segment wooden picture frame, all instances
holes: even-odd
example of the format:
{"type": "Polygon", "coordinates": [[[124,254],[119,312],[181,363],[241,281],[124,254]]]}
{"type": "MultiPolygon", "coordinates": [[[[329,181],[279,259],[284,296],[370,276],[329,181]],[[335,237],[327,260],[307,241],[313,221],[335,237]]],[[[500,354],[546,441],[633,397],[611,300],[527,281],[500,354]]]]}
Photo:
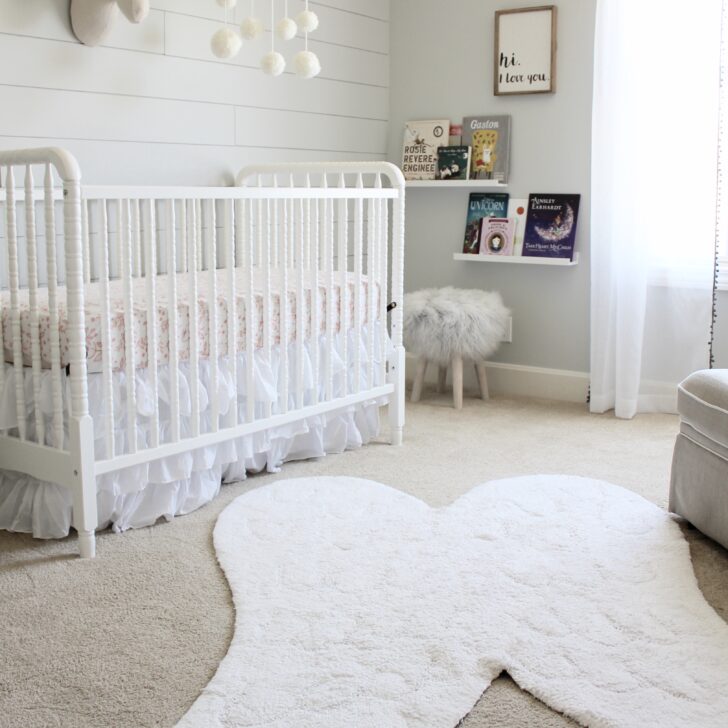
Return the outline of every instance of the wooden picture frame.
{"type": "Polygon", "coordinates": [[[494,73],[494,95],[552,93],[556,90],[557,8],[553,5],[495,11],[494,73]]]}

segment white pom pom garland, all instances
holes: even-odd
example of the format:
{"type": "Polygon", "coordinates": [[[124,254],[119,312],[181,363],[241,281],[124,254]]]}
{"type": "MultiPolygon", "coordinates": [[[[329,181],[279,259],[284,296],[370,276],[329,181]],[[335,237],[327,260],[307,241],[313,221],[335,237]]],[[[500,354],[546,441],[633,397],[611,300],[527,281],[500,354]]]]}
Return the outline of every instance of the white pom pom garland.
{"type": "Polygon", "coordinates": [[[260,19],[256,17],[248,17],[243,20],[240,27],[242,37],[246,40],[254,40],[262,34],[263,30],[263,25],[260,19]]]}
{"type": "Polygon", "coordinates": [[[284,41],[288,41],[294,38],[299,30],[296,23],[291,17],[283,17],[278,23],[276,27],[278,37],[284,41]]]}
{"type": "Polygon", "coordinates": [[[263,56],[261,60],[261,69],[267,74],[274,76],[278,76],[282,74],[285,69],[286,63],[284,58],[279,52],[271,51],[263,56]]]}
{"type": "Polygon", "coordinates": [[[296,20],[298,26],[302,32],[307,33],[315,31],[319,25],[319,19],[315,12],[309,10],[305,10],[297,15],[296,20]]]}
{"type": "MultiPolygon", "coordinates": [[[[308,49],[308,35],[319,27],[319,19],[317,14],[309,9],[309,1],[305,0],[305,9],[296,16],[295,20],[288,15],[288,0],[285,0],[282,16],[276,23],[276,0],[270,0],[270,20],[271,24],[270,51],[261,58],[260,67],[267,75],[278,76],[286,70],[286,60],[275,48],[275,38],[290,42],[301,32],[304,37],[304,49],[296,54],[293,59],[295,73],[301,78],[310,79],[319,75],[322,69],[321,64],[316,54],[308,49]]],[[[250,15],[243,20],[238,31],[228,25],[228,12],[237,6],[239,0],[216,0],[217,4],[225,10],[225,25],[212,35],[210,44],[213,55],[221,59],[231,59],[239,53],[244,40],[252,41],[264,34],[265,29],[261,20],[255,13],[255,0],[249,0],[249,9],[250,15]]]]}
{"type": "Polygon", "coordinates": [[[302,78],[309,79],[318,75],[321,71],[321,65],[319,60],[315,53],[304,50],[296,54],[294,58],[294,62],[296,74],[302,78]]]}
{"type": "Polygon", "coordinates": [[[211,48],[214,55],[218,58],[225,59],[229,59],[235,56],[240,51],[242,44],[242,40],[239,34],[231,28],[225,27],[214,33],[211,40],[211,48]]]}

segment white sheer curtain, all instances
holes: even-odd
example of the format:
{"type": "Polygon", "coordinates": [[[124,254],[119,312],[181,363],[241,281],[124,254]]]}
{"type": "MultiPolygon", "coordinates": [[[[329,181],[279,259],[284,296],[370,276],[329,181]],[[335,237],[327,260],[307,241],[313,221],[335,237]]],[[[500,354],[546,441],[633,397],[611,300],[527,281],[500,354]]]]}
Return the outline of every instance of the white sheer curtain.
{"type": "Polygon", "coordinates": [[[713,274],[720,57],[721,0],[702,0],[690,4],[652,0],[597,0],[594,84],[592,161],[591,265],[591,410],[598,413],[613,409],[618,417],[632,418],[637,412],[676,410],[676,384],[689,373],[708,366],[713,274]]]}

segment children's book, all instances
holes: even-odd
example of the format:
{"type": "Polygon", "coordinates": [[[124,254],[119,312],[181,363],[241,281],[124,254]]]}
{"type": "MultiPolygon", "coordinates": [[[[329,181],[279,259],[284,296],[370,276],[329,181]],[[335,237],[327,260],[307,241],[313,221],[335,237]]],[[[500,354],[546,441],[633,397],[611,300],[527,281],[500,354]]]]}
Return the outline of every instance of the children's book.
{"type": "Polygon", "coordinates": [[[526,220],[528,207],[528,199],[522,198],[510,198],[508,205],[508,217],[515,220],[514,245],[513,255],[518,256],[522,254],[526,220]]]}
{"type": "Polygon", "coordinates": [[[508,193],[471,193],[469,198],[463,249],[463,253],[478,254],[480,247],[481,220],[486,217],[506,217],[509,197],[508,193]]]}
{"type": "Polygon", "coordinates": [[[471,148],[467,146],[459,146],[442,146],[438,148],[437,180],[468,180],[471,148]]]}
{"type": "Polygon", "coordinates": [[[513,255],[514,243],[515,218],[504,218],[486,217],[481,220],[480,244],[479,255],[490,255],[509,256],[513,255]]]}
{"type": "Polygon", "coordinates": [[[523,246],[523,255],[533,257],[563,258],[573,260],[574,248],[580,200],[580,194],[530,194],[529,199],[527,218],[523,246]]]}
{"type": "Polygon", "coordinates": [[[471,179],[484,179],[493,180],[507,184],[509,168],[511,117],[506,115],[498,116],[477,116],[465,117],[463,121],[463,133],[462,144],[472,146],[471,165],[471,179]]]}
{"type": "Polygon", "coordinates": [[[450,125],[449,120],[428,120],[406,122],[404,134],[402,171],[406,180],[436,180],[437,156],[437,149],[448,142],[450,125]]]}

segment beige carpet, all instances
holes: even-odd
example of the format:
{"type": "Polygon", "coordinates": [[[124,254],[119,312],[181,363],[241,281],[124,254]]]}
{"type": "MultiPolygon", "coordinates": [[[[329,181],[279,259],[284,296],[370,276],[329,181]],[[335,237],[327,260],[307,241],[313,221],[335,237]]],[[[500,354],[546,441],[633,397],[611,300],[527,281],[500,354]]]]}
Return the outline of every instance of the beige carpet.
{"type": "MultiPolygon", "coordinates": [[[[496,478],[533,473],[569,473],[605,479],[629,488],[660,505],[665,506],[672,445],[677,428],[676,417],[642,416],[628,422],[588,414],[583,406],[498,398],[487,403],[467,398],[464,411],[454,412],[445,397],[409,407],[405,445],[400,449],[381,444],[319,461],[290,464],[278,476],[255,476],[244,483],[225,487],[216,501],[195,513],[155,527],[118,536],[107,532],[98,538],[98,558],[90,562],[75,559],[75,540],[42,543],[25,536],[0,533],[0,725],[28,728],[65,726],[96,728],[173,727],[213,674],[231,639],[233,614],[229,591],[214,558],[210,535],[217,515],[237,495],[281,477],[347,474],[373,479],[414,494],[434,506],[448,504],[476,484],[496,478]]],[[[547,728],[572,724],[523,692],[505,676],[496,681],[462,724],[463,728],[537,726],[547,728]]],[[[728,621],[728,552],[688,528],[697,577],[708,601],[728,621]]]]}

